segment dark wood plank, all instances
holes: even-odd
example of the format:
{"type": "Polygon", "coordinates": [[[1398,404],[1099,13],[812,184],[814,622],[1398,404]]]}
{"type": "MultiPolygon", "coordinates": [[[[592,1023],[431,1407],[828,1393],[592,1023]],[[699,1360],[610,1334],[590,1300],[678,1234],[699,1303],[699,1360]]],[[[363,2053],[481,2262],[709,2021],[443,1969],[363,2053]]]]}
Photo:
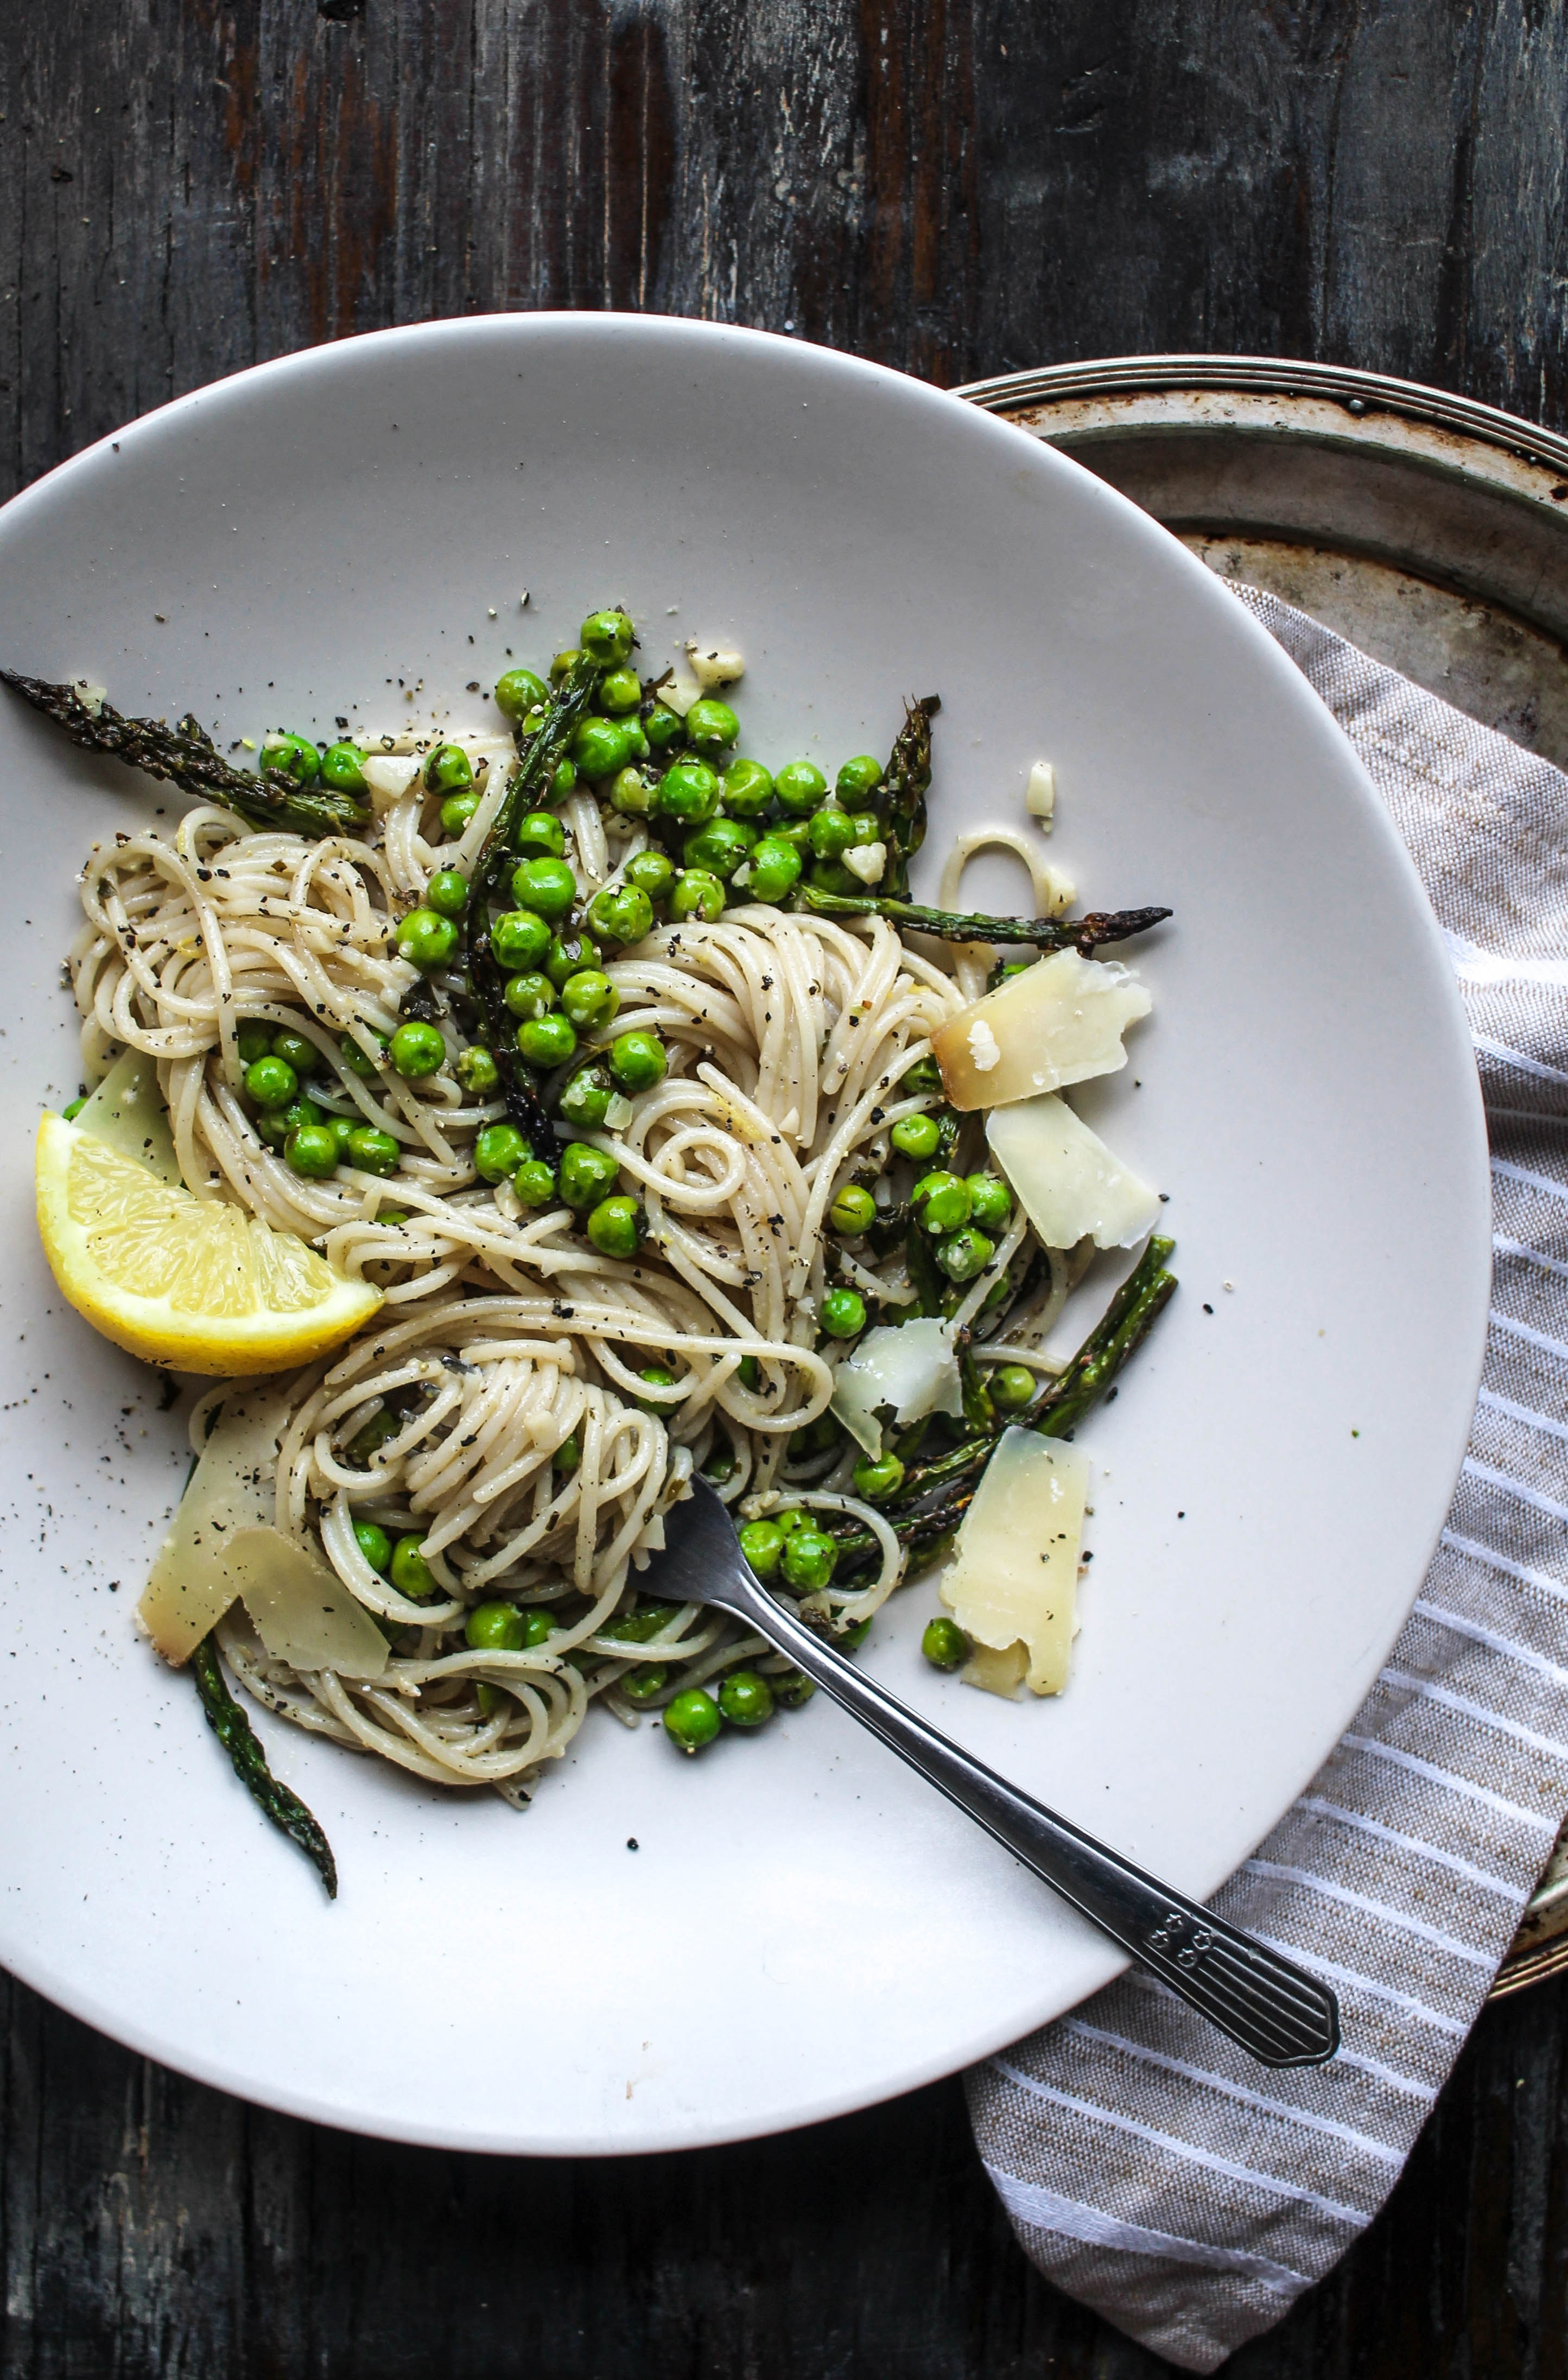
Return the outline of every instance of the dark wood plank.
{"type": "MultiPolygon", "coordinates": [[[[1064,358],[1196,347],[1320,356],[1428,379],[1568,427],[1567,9],[1559,0],[58,0],[0,14],[0,493],[184,388],[315,341],[432,316],[517,307],[632,307],[746,322],[843,346],[944,382],[1064,358]]],[[[1019,2255],[975,2160],[956,2083],[811,2131],[722,2152],[608,2165],[481,2160],[364,2143],[260,2112],[137,2059],[10,1985],[0,2035],[0,2365],[19,2380],[91,2374],[388,2380],[447,2368],[686,2380],[892,2373],[901,2380],[1148,2380],[1161,2366],[1048,2289],[1019,2255]]],[[[1555,1985],[1488,2013],[1385,2215],[1331,2279],[1231,2367],[1242,2380],[1568,2380],[1568,1987],[1555,1985]]]]}

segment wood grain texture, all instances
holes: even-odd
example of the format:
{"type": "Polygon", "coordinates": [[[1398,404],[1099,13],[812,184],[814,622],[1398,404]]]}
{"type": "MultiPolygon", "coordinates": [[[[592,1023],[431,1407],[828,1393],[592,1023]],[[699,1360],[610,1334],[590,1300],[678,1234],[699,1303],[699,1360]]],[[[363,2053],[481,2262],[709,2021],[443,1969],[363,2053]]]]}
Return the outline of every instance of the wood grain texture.
{"type": "MultiPolygon", "coordinates": [[[[856,351],[944,382],[1068,358],[1188,347],[1304,354],[1413,375],[1568,428],[1568,6],[1563,0],[59,0],[0,11],[0,493],[185,388],[316,341],[432,316],[523,307],[646,308],[758,324],[856,351]]],[[[1163,2367],[1049,2289],[1019,2255],[976,2162],[956,2083],[850,2119],[749,2147],[618,2164],[500,2161],[387,2147],[258,2112],[135,2058],[10,1984],[0,2010],[0,2368],[17,2380],[291,2380],[567,2374],[642,2380],[1145,2380],[1163,2367]]],[[[1486,2015],[1386,2213],[1331,2281],[1230,2366],[1238,2380],[1568,2380],[1568,1983],[1507,2002],[1486,2015]]],[[[474,2054],[509,2054],[491,2026],[474,2054]]]]}

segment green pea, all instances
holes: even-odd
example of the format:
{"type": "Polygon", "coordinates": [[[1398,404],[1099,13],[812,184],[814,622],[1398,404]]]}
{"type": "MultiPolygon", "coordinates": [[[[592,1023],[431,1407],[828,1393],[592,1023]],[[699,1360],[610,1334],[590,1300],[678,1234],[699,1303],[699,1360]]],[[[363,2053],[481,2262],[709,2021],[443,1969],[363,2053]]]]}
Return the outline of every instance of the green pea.
{"type": "Polygon", "coordinates": [[[683,846],[683,857],[687,869],[704,869],[726,883],[750,851],[757,839],[754,830],[740,820],[718,816],[687,837],[683,846]]]}
{"type": "Polygon", "coordinates": [[[618,1180],[619,1167],[614,1157],[591,1144],[577,1141],[567,1143],[560,1155],[560,1197],[575,1211],[585,1213],[599,1202],[618,1180]]]}
{"type": "Polygon", "coordinates": [[[322,1054],[314,1041],[297,1032],[286,1028],[274,1033],[271,1044],[271,1053],[293,1067],[299,1076],[309,1076],[320,1071],[322,1063],[322,1054]]]}
{"type": "Polygon", "coordinates": [[[456,839],[463,834],[480,806],[482,796],[477,789],[472,788],[445,797],[441,806],[440,818],[443,832],[448,838],[456,839]]]}
{"type": "Polygon", "coordinates": [[[596,1129],[602,1126],[611,1099],[615,1096],[614,1085],[603,1068],[594,1065],[582,1067],[562,1088],[558,1103],[559,1113],[568,1123],[585,1129],[596,1129]]]}
{"type": "Polygon", "coordinates": [[[901,1088],[911,1095],[941,1092],[943,1087],[940,1067],[934,1056],[928,1053],[906,1071],[901,1081],[901,1088]]]}
{"type": "Polygon", "coordinates": [[[504,1002],[509,1013],[522,1023],[546,1016],[556,1004],[555,989],[546,976],[535,970],[508,977],[504,989],[504,1002]]]}
{"type": "Polygon", "coordinates": [[[935,1155],[941,1144],[941,1132],[937,1118],[927,1111],[904,1117],[891,1128],[890,1138],[892,1147],[901,1154],[914,1160],[924,1160],[935,1155]]]}
{"type": "MultiPolygon", "coordinates": [[[[641,1367],[638,1377],[649,1387],[661,1389],[673,1388],[677,1385],[675,1374],[665,1366],[651,1365],[641,1367]]],[[[668,1413],[670,1405],[662,1400],[638,1398],[636,1402],[641,1411],[657,1415],[668,1413]]]]}
{"type": "Polygon", "coordinates": [[[423,771],[423,781],[427,791],[444,795],[461,790],[473,783],[473,770],[467,752],[456,744],[444,743],[435,747],[428,756],[423,771]]]}
{"type": "Polygon", "coordinates": [[[269,1055],[254,1062],[245,1069],[244,1087],[250,1098],[264,1110],[283,1108],[292,1101],[298,1090],[298,1078],[294,1068],[279,1057],[269,1055]]]}
{"type": "Polygon", "coordinates": [[[786,819],[770,823],[768,835],[784,843],[796,854],[803,866],[809,852],[809,818],[786,819]]]}
{"type": "Polygon", "coordinates": [[[589,1240],[602,1253],[615,1258],[629,1258],[636,1255],[646,1225],[643,1210],[634,1198],[620,1194],[604,1199],[588,1215],[586,1228],[589,1240]]]}
{"type": "Polygon", "coordinates": [[[868,887],[838,860],[817,860],[811,868],[809,881],[815,889],[842,897],[854,897],[867,892],[868,887]]]}
{"type": "Polygon", "coordinates": [[[598,700],[603,711],[617,717],[638,710],[642,698],[640,682],[635,670],[625,666],[609,670],[601,681],[598,691],[598,700]]]}
{"type": "Polygon", "coordinates": [[[333,1133],[323,1125],[304,1124],[291,1131],[285,1144],[285,1159],[291,1171],[304,1178],[324,1178],[335,1172],[339,1161],[338,1144],[333,1133]]]}
{"type": "Polygon", "coordinates": [[[686,734],[685,723],[680,714],[663,703],[656,700],[641,716],[644,734],[652,750],[660,754],[684,744],[686,734]]]}
{"type": "Polygon", "coordinates": [[[955,1231],[968,1223],[971,1208],[970,1192],[965,1180],[950,1172],[937,1170],[919,1178],[914,1186],[910,1197],[921,1228],[935,1238],[955,1231]]]}
{"type": "Polygon", "coordinates": [[[591,781],[612,777],[630,760],[627,740],[617,721],[591,715],[582,720],[574,732],[569,753],[579,772],[591,781]]]}
{"type": "Polygon", "coordinates": [[[390,1135],[375,1127],[358,1126],[350,1133],[346,1146],[349,1159],[356,1169],[384,1178],[398,1170],[401,1154],[398,1142],[390,1135]]]}
{"type": "Polygon", "coordinates": [[[393,1555],[393,1541],[385,1530],[374,1523],[361,1521],[354,1523],[354,1534],[360,1553],[372,1569],[383,1575],[387,1571],[393,1555]]]}
{"type": "Polygon", "coordinates": [[[518,1616],[521,1624],[522,1639],[520,1649],[532,1650],[546,1643],[556,1632],[556,1624],[548,1609],[538,1605],[521,1608],[518,1616]]]}
{"type": "Polygon", "coordinates": [[[550,1009],[554,1006],[554,985],[549,977],[532,971],[525,976],[508,976],[502,990],[502,1000],[519,1024],[527,1024],[537,1016],[550,1016],[550,1009]]]}
{"type": "Polygon", "coordinates": [[[1038,1389],[1037,1376],[1027,1367],[1021,1365],[1002,1365],[990,1372],[987,1383],[993,1402],[1003,1410],[1019,1410],[1032,1402],[1038,1389]]]}
{"type": "Polygon", "coordinates": [[[815,1682],[799,1670],[790,1670],[773,1678],[772,1683],[775,1703],[780,1708],[798,1709],[810,1700],[817,1690],[815,1682]]]}
{"type": "Polygon", "coordinates": [[[742,1554],[757,1576],[764,1581],[778,1571],[785,1539],[784,1533],[772,1521],[761,1520],[745,1524],[737,1533],[742,1554]]]}
{"type": "Polygon", "coordinates": [[[590,902],[587,913],[588,922],[597,936],[626,945],[639,941],[651,928],[653,917],[651,903],[647,893],[629,882],[602,888],[590,902]]]}
{"type": "Polygon", "coordinates": [[[528,1063],[541,1069],[551,1069],[567,1062],[577,1052],[577,1036],[568,1018],[557,1011],[525,1022],[518,1027],[517,1047],[528,1063]]]}
{"type": "MultiPolygon", "coordinates": [[[[402,1426],[400,1416],[384,1407],[363,1425],[344,1450],[345,1459],[351,1467],[367,1468],[375,1455],[388,1441],[396,1437],[402,1426]]],[[[376,1530],[375,1535],[386,1548],[385,1558],[373,1565],[384,1572],[391,1561],[392,1543],[383,1531],[376,1530]]],[[[356,1535],[360,1527],[371,1524],[356,1524],[356,1535]]]]}
{"type": "Polygon", "coordinates": [[[444,1040],[436,1026],[419,1020],[408,1020],[399,1026],[392,1038],[389,1053],[395,1069],[404,1079],[423,1080],[437,1072],[444,1061],[446,1053],[444,1040]]]}
{"type": "Polygon", "coordinates": [[[971,1199],[970,1215],[972,1220],[991,1232],[1004,1230],[1011,1221],[1013,1211],[1013,1198],[1007,1184],[994,1174],[978,1172],[966,1178],[971,1199]]]}
{"type": "MultiPolygon", "coordinates": [[[[367,1055],[359,1039],[351,1033],[346,1032],[339,1038],[339,1053],[347,1071],[362,1079],[374,1079],[380,1071],[378,1062],[367,1055]]],[[[376,1028],[366,1026],[365,1030],[384,1053],[390,1038],[376,1028]]]]}
{"type": "Polygon", "coordinates": [[[609,796],[612,808],[619,815],[638,819],[645,818],[652,814],[657,806],[656,784],[642,774],[637,767],[628,765],[618,771],[610,784],[609,796]]]}
{"type": "Polygon", "coordinates": [[[513,897],[520,911],[530,912],[552,922],[565,915],[577,899],[577,887],[570,868],[563,860],[547,855],[524,860],[516,871],[512,882],[513,897]]]}
{"type": "Polygon", "coordinates": [[[725,1485],[734,1475],[736,1467],[735,1458],[732,1450],[726,1446],[720,1446],[711,1451],[701,1467],[701,1475],[716,1486],[725,1485]]]}
{"type": "Polygon", "coordinates": [[[858,1335],[866,1327],[867,1310],[864,1300],[857,1292],[844,1289],[833,1289],[823,1297],[820,1314],[821,1328],[826,1334],[835,1339],[845,1340],[858,1335]]]}
{"type": "Polygon", "coordinates": [[[473,1149],[474,1168],[483,1181],[495,1183],[514,1173],[533,1153],[522,1134],[510,1122],[499,1122],[483,1127],[476,1137],[473,1149]]]}
{"type": "Polygon", "coordinates": [[[422,1538],[418,1532],[399,1536],[393,1551],[390,1567],[391,1583],[408,1599],[420,1602],[429,1600],[438,1593],[437,1583],[422,1555],[422,1538]]]}
{"type": "Polygon", "coordinates": [[[452,918],[439,915],[433,910],[423,906],[415,908],[404,919],[397,932],[396,944],[399,955],[424,972],[443,967],[450,961],[457,943],[457,926],[452,918]]]}
{"type": "Polygon", "coordinates": [[[747,889],[750,896],[762,902],[778,903],[791,891],[801,874],[802,863],[799,853],[779,834],[771,833],[760,839],[753,848],[747,889]]]}
{"type": "MultiPolygon", "coordinates": [[[[807,1510],[802,1507],[787,1507],[775,1512],[772,1516],[772,1524],[779,1529],[781,1536],[786,1536],[808,1524],[808,1516],[807,1510]]],[[[832,1415],[824,1415],[821,1419],[831,1419],[832,1415]]]]}
{"type": "Polygon", "coordinates": [[[606,667],[614,667],[626,662],[635,643],[634,623],[623,610],[614,609],[597,612],[584,620],[579,630],[580,646],[594,661],[606,667]]]}
{"type": "Polygon", "coordinates": [[[322,782],[332,790],[353,795],[363,794],[367,789],[363,770],[365,752],[350,741],[340,741],[331,746],[320,760],[320,771],[322,782]]]}
{"type": "Polygon", "coordinates": [[[577,771],[575,764],[570,758],[563,758],[556,767],[551,780],[551,793],[554,799],[561,800],[575,790],[577,779],[577,771]]]}
{"type": "Polygon", "coordinates": [[[689,1688],[675,1696],[663,1709],[663,1725],[672,1742],[684,1753],[693,1755],[713,1741],[721,1730],[722,1719],[718,1703],[701,1688],[689,1688]]]}
{"type": "Polygon", "coordinates": [[[740,1359],[736,1371],[741,1385],[750,1391],[755,1392],[760,1389],[761,1382],[761,1374],[760,1362],[756,1357],[748,1355],[740,1359]]]}
{"type": "Polygon", "coordinates": [[[893,1496],[902,1485],[906,1475],[905,1464],[895,1455],[886,1454],[878,1459],[863,1459],[856,1464],[853,1474],[853,1483],[857,1493],[869,1500],[875,1501],[893,1496]]]}
{"type": "Polygon", "coordinates": [[[719,879],[705,870],[687,869],[677,874],[672,891],[670,906],[673,917],[679,921],[695,917],[704,922],[712,922],[722,916],[724,905],[724,888],[719,879]]]}
{"type": "Polygon", "coordinates": [[[616,723],[620,729],[626,745],[626,758],[632,761],[645,761],[650,758],[650,748],[639,718],[633,712],[618,718],[616,723]]]}
{"type": "Polygon", "coordinates": [[[379,1206],[373,1220],[379,1225],[390,1228],[400,1228],[409,1220],[408,1211],[394,1205],[379,1206]]]}
{"type": "Polygon", "coordinates": [[[772,775],[760,762],[739,756],[730,762],[722,778],[722,799],[724,811],[730,818],[754,820],[761,816],[771,804],[773,796],[773,781],[772,775]]]}
{"type": "Polygon", "coordinates": [[[516,667],[498,676],[493,692],[495,702],[505,717],[515,721],[522,719],[530,710],[546,705],[550,698],[548,686],[535,674],[524,667],[516,667]]]}
{"type": "Polygon", "coordinates": [[[790,817],[805,817],[819,808],[827,792],[827,781],[821,771],[809,761],[800,760],[787,764],[774,775],[774,793],[781,808],[790,817]]]}
{"type": "Polygon", "coordinates": [[[552,685],[559,685],[583,657],[581,648],[568,648],[558,651],[552,659],[549,674],[552,685]]]}
{"type": "Polygon", "coordinates": [[[635,1705],[640,1706],[652,1702],[667,1684],[670,1672],[667,1664],[657,1662],[643,1662],[630,1669],[617,1682],[622,1694],[635,1705]]]}
{"type": "Polygon", "coordinates": [[[560,993],[561,1008],[573,1026],[583,1031],[600,1030],[613,1020],[620,1004],[620,993],[603,973],[596,969],[587,969],[568,978],[560,993]]]}
{"type": "Polygon", "coordinates": [[[856,821],[849,814],[831,804],[826,804],[811,816],[809,822],[810,848],[820,860],[839,860],[845,851],[854,846],[857,840],[856,821]]]}
{"type": "Polygon", "coordinates": [[[994,1254],[993,1243],[978,1230],[968,1227],[954,1232],[938,1243],[933,1252],[937,1264],[949,1278],[957,1283],[964,1283],[975,1278],[991,1260],[994,1254]]]}
{"type": "Polygon", "coordinates": [[[513,834],[514,846],[524,857],[538,856],[562,857],[565,847],[565,831],[558,818],[552,811],[531,811],[517,822],[513,834]]]}
{"type": "Polygon", "coordinates": [[[847,760],[838,771],[834,789],[841,806],[847,810],[863,811],[872,808],[883,775],[882,765],[870,755],[861,755],[847,760]]]}
{"type": "Polygon", "coordinates": [[[259,765],[262,771],[279,771],[290,777],[296,784],[305,787],[314,784],[320,773],[321,757],[316,746],[309,739],[292,733],[279,732],[263,738],[259,754],[259,765]]]}
{"type": "Polygon", "coordinates": [[[480,1679],[474,1682],[475,1698],[481,1719],[488,1722],[508,1707],[512,1699],[505,1690],[486,1680],[480,1679]]]}
{"type": "Polygon", "coordinates": [[[553,1468],[565,1475],[569,1475],[579,1467],[581,1460],[581,1443],[577,1434],[574,1433],[564,1439],[553,1456],[553,1468]]]}
{"type": "Polygon", "coordinates": [[[689,745],[709,759],[736,742],[739,732],[739,721],[732,708],[723,700],[703,697],[690,706],[686,718],[687,739],[689,745]]]}
{"type": "Polygon", "coordinates": [[[324,1119],[326,1126],[333,1134],[338,1145],[341,1161],[346,1161],[347,1144],[354,1131],[359,1127],[359,1120],[357,1114],[329,1114],[324,1119]]]}
{"type": "Polygon", "coordinates": [[[468,1612],[464,1628],[465,1641],[472,1650],[514,1652],[524,1649],[526,1641],[523,1617],[515,1606],[504,1600],[498,1599],[476,1605],[468,1612]]]}
{"type": "Polygon", "coordinates": [[[273,1053],[273,1028],[263,1021],[251,1019],[238,1023],[236,1036],[238,1057],[242,1067],[247,1067],[257,1061],[273,1053]]]}
{"type": "Polygon", "coordinates": [[[699,825],[714,815],[720,801],[720,782],[713,770],[701,760],[680,760],[672,764],[664,772],[657,788],[657,806],[661,814],[682,824],[699,825]]]}
{"type": "Polygon", "coordinates": [[[601,955],[598,947],[583,934],[573,934],[563,938],[552,936],[543,962],[543,970],[553,987],[559,991],[573,975],[582,970],[598,969],[601,955]]]}
{"type": "Polygon", "coordinates": [[[838,1193],[828,1210],[828,1220],[834,1232],[845,1236],[857,1236],[864,1232],[876,1217],[876,1201],[869,1192],[857,1184],[846,1184],[838,1193]]]}
{"type": "Polygon", "coordinates": [[[721,1682],[718,1698],[722,1717],[732,1724],[744,1730],[762,1725],[774,1712],[774,1697],[769,1682],[754,1670],[739,1670],[732,1672],[721,1682]]]}
{"type": "Polygon", "coordinates": [[[933,1666],[944,1671],[957,1670],[970,1657],[972,1648],[968,1637],[954,1620],[944,1615],[938,1615],[929,1621],[922,1634],[920,1647],[923,1657],[933,1666]]]}
{"type": "Polygon", "coordinates": [[[651,903],[661,902],[668,896],[675,876],[674,865],[662,851],[650,848],[638,853],[627,862],[624,870],[625,880],[646,895],[651,903]]]}
{"type": "Polygon", "coordinates": [[[529,1160],[518,1167],[513,1177],[513,1187],[520,1204],[530,1209],[537,1209],[554,1204],[557,1195],[556,1180],[548,1164],[539,1160],[529,1160]]]}
{"type": "Polygon", "coordinates": [[[800,1594],[820,1590],[830,1585],[838,1559],[837,1546],[827,1533],[808,1522],[799,1526],[786,1539],[780,1560],[784,1580],[800,1594]]]}
{"type": "Polygon", "coordinates": [[[608,1055],[609,1071],[616,1086],[629,1096],[649,1089],[662,1080],[668,1070],[665,1049],[655,1034],[640,1030],[625,1032],[612,1043],[608,1055]]]}
{"type": "Polygon", "coordinates": [[[524,971],[538,967],[551,950],[553,939],[547,920],[531,908],[521,908],[503,913],[494,919],[490,928],[491,949],[500,967],[508,971],[524,971]]]}

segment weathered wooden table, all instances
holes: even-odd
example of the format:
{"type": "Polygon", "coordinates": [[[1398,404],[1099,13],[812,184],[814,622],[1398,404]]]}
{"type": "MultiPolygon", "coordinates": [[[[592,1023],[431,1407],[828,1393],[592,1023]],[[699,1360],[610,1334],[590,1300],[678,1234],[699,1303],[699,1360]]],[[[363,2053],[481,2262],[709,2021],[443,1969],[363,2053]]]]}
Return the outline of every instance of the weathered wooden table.
{"type": "MultiPolygon", "coordinates": [[[[1333,358],[1443,384],[1568,429],[1568,7],[1560,0],[16,0],[0,14],[0,493],[163,398],[270,355],[385,323],[516,306],[617,306],[712,315],[838,345],[946,383],[1068,358],[1204,348],[1333,358]]],[[[956,2082],[800,2134],[727,2150],[618,2164],[499,2162],[371,2143],[255,2111],[141,2062],[10,1985],[3,2046],[3,2369],[7,2375],[511,2375],[785,2380],[853,2373],[920,2380],[1130,2380],[1165,2369],[1050,2290],[1017,2252],[975,2161],[956,2082]]],[[[1387,2211],[1335,2277],[1231,2367],[1241,2380],[1559,2380],[1568,2367],[1568,1995],[1550,1984],[1488,2012],[1387,2211]]],[[[475,2057],[508,2054],[487,2024],[475,2057]]]]}

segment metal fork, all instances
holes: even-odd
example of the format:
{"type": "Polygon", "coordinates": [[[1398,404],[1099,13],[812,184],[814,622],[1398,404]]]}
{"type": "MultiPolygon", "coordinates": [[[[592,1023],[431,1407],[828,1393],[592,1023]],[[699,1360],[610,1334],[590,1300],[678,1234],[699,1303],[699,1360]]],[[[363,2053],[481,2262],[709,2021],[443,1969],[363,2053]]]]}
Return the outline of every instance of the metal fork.
{"type": "Polygon", "coordinates": [[[1320,2064],[1334,2057],[1340,2038],[1337,1999],[1318,1979],[1153,1877],[1018,1790],[952,1742],[862,1673],[825,1638],[812,1632],[760,1584],[743,1557],[730,1515],[720,1498],[699,1477],[690,1495],[665,1515],[666,1550],[651,1561],[638,1585],[724,1612],[754,1629],[1141,1964],[1262,2063],[1274,2068],[1320,2064]]]}

